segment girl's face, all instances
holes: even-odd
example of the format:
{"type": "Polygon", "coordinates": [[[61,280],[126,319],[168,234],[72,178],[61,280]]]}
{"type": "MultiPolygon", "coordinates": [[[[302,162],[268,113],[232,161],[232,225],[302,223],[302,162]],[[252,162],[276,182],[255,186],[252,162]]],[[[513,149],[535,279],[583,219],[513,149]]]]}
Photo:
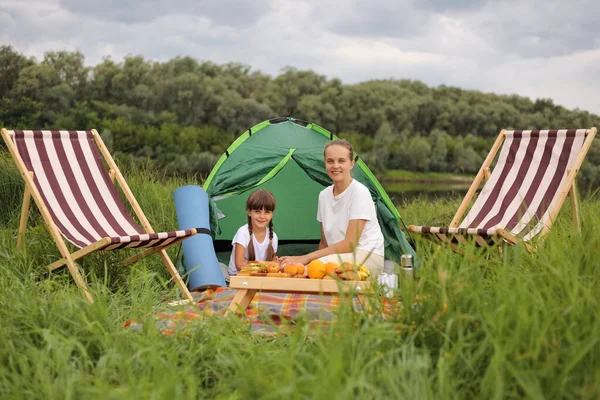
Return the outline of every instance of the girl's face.
{"type": "Polygon", "coordinates": [[[327,173],[334,183],[344,181],[351,177],[350,171],[354,165],[354,160],[351,159],[349,150],[343,146],[339,145],[330,145],[325,152],[325,164],[327,173]]]}
{"type": "Polygon", "coordinates": [[[248,214],[251,219],[252,225],[253,230],[266,228],[272,219],[273,215],[273,211],[265,209],[261,209],[259,210],[248,210],[248,214]]]}

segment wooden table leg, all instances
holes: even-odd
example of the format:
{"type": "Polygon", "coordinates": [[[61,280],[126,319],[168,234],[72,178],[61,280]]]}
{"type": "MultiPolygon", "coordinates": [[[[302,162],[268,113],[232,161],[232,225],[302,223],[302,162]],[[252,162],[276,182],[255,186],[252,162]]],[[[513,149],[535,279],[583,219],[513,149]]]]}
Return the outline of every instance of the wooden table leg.
{"type": "Polygon", "coordinates": [[[363,310],[363,312],[368,312],[372,311],[372,307],[370,302],[365,295],[366,294],[356,294],[357,297],[362,306],[363,310]]]}
{"type": "Polygon", "coordinates": [[[246,289],[239,289],[225,314],[226,317],[230,312],[237,313],[241,308],[242,312],[249,305],[257,291],[258,290],[246,289]]]}

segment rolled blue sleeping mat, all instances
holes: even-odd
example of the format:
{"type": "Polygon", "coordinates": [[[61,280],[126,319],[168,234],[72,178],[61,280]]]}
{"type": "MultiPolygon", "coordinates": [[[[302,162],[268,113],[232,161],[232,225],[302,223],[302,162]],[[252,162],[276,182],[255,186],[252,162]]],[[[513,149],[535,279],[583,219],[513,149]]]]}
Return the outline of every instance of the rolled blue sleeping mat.
{"type": "Polygon", "coordinates": [[[224,277],[215,253],[213,241],[210,234],[209,209],[208,195],[201,186],[190,185],[178,188],[174,192],[174,199],[179,227],[182,230],[196,228],[201,232],[182,242],[184,266],[188,274],[188,286],[191,291],[218,286],[226,286],[224,277]]]}

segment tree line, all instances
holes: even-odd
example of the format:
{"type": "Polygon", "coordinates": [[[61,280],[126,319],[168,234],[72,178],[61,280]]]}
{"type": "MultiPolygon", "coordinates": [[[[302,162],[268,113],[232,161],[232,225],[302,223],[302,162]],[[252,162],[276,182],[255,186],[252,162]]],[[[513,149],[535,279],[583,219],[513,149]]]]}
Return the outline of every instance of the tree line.
{"type": "MultiPolygon", "coordinates": [[[[373,80],[354,84],[343,84],[341,80],[290,67],[284,69],[276,76],[270,76],[241,63],[217,64],[188,57],[177,57],[165,62],[155,62],[138,55],[128,56],[120,62],[107,58],[95,66],[86,66],[81,52],[54,51],[46,53],[41,61],[25,56],[10,46],[1,46],[0,51],[0,124],[11,129],[97,129],[120,158],[132,161],[149,160],[171,174],[207,174],[228,145],[240,134],[258,122],[280,116],[290,116],[315,123],[352,142],[367,165],[378,172],[393,169],[427,172],[475,173],[478,169],[500,129],[582,128],[598,125],[598,116],[583,110],[569,110],[548,99],[533,100],[517,95],[500,95],[445,86],[430,87],[419,81],[404,79],[373,80]]],[[[582,169],[581,182],[588,187],[600,186],[600,146],[597,139],[582,169]]]]}

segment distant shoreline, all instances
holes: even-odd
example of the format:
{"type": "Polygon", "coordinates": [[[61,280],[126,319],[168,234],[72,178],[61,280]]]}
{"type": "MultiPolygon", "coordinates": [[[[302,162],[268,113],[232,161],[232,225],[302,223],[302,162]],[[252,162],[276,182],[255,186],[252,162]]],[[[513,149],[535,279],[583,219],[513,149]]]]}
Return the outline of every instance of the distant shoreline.
{"type": "Polygon", "coordinates": [[[381,182],[392,183],[424,183],[422,184],[431,183],[440,184],[444,183],[452,185],[459,185],[470,184],[476,175],[465,175],[448,173],[428,172],[427,173],[401,170],[389,170],[379,176],[378,178],[381,182]]]}

